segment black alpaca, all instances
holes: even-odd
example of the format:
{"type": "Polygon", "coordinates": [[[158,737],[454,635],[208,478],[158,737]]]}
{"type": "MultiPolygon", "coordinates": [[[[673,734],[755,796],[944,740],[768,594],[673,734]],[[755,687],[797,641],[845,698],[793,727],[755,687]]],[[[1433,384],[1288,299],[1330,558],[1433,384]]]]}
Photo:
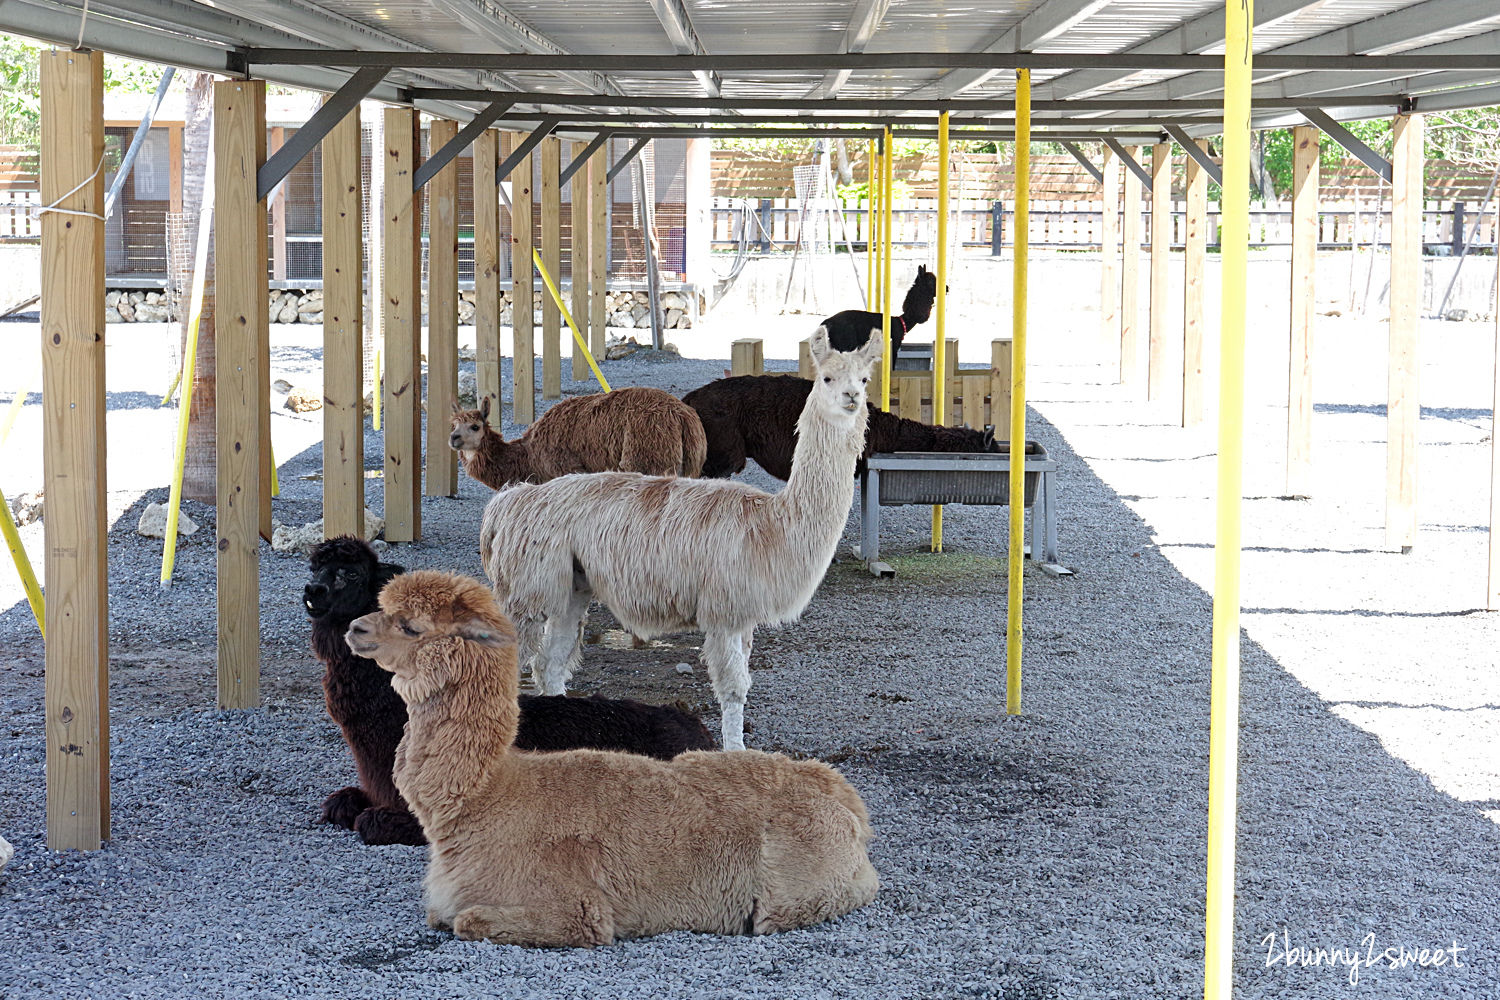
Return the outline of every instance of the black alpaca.
{"type": "MultiPolygon", "coordinates": [[[[937,283],[936,274],[919,265],[917,275],[903,302],[901,315],[892,317],[890,355],[893,360],[910,328],[929,320],[935,299],[937,283]]],[[[840,351],[855,351],[866,342],[873,332],[881,330],[884,316],[880,311],[845,310],[823,320],[821,324],[828,329],[831,346],[840,351]]]]}
{"type": "MultiPolygon", "coordinates": [[[[796,424],[813,384],[796,376],[763,375],[734,377],[716,380],[687,394],[683,400],[696,410],[706,432],[708,451],[701,475],[706,478],[725,478],[743,470],[747,457],[755,460],[768,473],[781,480],[789,479],[796,440],[796,424]]],[[[999,452],[992,429],[977,431],[962,427],[937,426],[895,416],[870,405],[865,450],[853,472],[863,472],[864,458],[872,454],[900,451],[999,452]]]]}
{"type": "MultiPolygon", "coordinates": [[[[320,820],[355,830],[366,844],[426,844],[423,832],[393,784],[394,757],[407,720],[406,706],[390,685],[391,674],[350,650],[344,638],[352,620],[377,610],[380,588],[405,569],[379,560],[368,544],[349,535],[322,542],[310,556],[310,578],[304,590],[304,604],[312,623],[312,649],[324,666],[325,703],[330,716],[341,728],[356,765],[360,784],[338,790],[326,798],[320,820]]],[[[590,747],[669,759],[689,749],[717,750],[717,744],[698,718],[678,709],[598,697],[582,698],[521,696],[517,748],[542,752],[590,747]]]]}

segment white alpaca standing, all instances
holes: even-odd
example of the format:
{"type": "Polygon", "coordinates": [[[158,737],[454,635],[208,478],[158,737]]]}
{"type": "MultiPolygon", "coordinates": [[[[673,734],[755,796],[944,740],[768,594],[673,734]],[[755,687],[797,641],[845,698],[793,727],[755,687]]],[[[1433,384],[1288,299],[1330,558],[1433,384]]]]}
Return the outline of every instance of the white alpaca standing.
{"type": "Polygon", "coordinates": [[[521,654],[545,694],[561,694],[581,658],[581,626],[591,600],[601,601],[629,631],[642,638],[693,629],[704,632],[703,658],[722,711],[723,748],[743,749],[743,709],[751,681],[748,662],[755,627],[798,619],[824,576],[844,528],[853,496],[853,468],[865,444],[867,382],[882,345],[874,338],[852,353],[832,350],[822,326],[809,341],[817,377],[799,420],[792,472],[784,490],[773,495],[739,482],[649,477],[629,472],[569,475],[538,485],[521,485],[495,494],[484,512],[480,554],[502,610],[517,623],[521,654]]]}

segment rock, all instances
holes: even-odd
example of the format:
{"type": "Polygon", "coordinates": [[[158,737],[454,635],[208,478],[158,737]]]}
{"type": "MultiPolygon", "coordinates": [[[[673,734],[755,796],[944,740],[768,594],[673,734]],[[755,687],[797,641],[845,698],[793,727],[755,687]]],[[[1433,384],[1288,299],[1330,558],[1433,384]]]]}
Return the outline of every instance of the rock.
{"type": "MultiPolygon", "coordinates": [[[[324,541],[323,520],[319,520],[297,527],[275,523],[271,542],[273,550],[279,553],[309,555],[314,547],[324,541]]],[[[364,512],[364,537],[367,542],[373,542],[384,529],[384,519],[366,508],[364,512]]]]}
{"type": "MultiPolygon", "coordinates": [[[[167,505],[162,503],[150,503],[143,511],[139,521],[137,531],[142,536],[156,538],[166,538],[168,515],[167,505]]],[[[181,536],[190,536],[198,531],[198,525],[184,512],[178,511],[177,533],[181,536]]]]}
{"type": "Polygon", "coordinates": [[[135,317],[135,309],[133,304],[127,299],[122,297],[117,306],[117,311],[122,321],[129,322],[133,322],[135,317]]]}
{"type": "Polygon", "coordinates": [[[105,304],[107,308],[113,308],[118,304],[121,294],[118,290],[115,290],[106,292],[105,299],[105,304]]]}
{"type": "Polygon", "coordinates": [[[650,326],[650,311],[648,306],[638,304],[631,309],[630,314],[635,326],[639,328],[645,328],[650,326]]]}
{"type": "Polygon", "coordinates": [[[166,322],[168,318],[168,311],[164,305],[146,302],[137,307],[135,322],[166,322]]]}
{"type": "Polygon", "coordinates": [[[1460,308],[1454,308],[1449,310],[1443,315],[1443,319],[1450,322],[1461,322],[1470,317],[1467,310],[1460,308]]]}
{"type": "Polygon", "coordinates": [[[635,328],[635,322],[631,315],[627,312],[618,312],[608,316],[606,323],[606,327],[635,328]]]}
{"type": "Polygon", "coordinates": [[[105,320],[106,324],[124,322],[116,308],[108,306],[105,310],[105,320]]]}
{"type": "Polygon", "coordinates": [[[145,297],[145,303],[153,305],[160,304],[162,301],[162,296],[159,292],[148,292],[145,297]]]}
{"type": "Polygon", "coordinates": [[[691,675],[694,671],[692,665],[686,662],[680,662],[676,664],[675,669],[678,674],[691,675]]]}
{"type": "Polygon", "coordinates": [[[300,313],[299,318],[302,323],[312,325],[322,324],[324,315],[322,311],[312,313],[300,313]]]}
{"type": "Polygon", "coordinates": [[[0,869],[2,869],[11,861],[14,856],[15,850],[13,846],[3,838],[0,838],[0,869]]]}
{"type": "Polygon", "coordinates": [[[284,406],[294,412],[307,412],[319,410],[323,407],[323,401],[320,392],[304,388],[294,388],[289,391],[284,406]]]}
{"type": "Polygon", "coordinates": [[[616,340],[607,345],[605,353],[606,360],[618,360],[628,356],[639,350],[641,345],[632,337],[625,340],[616,340]]]}
{"type": "Polygon", "coordinates": [[[659,301],[662,308],[666,310],[685,310],[689,307],[685,296],[677,292],[664,292],[659,297],[659,301]]]}
{"type": "Polygon", "coordinates": [[[686,315],[684,311],[678,308],[672,308],[667,310],[664,323],[666,328],[671,329],[676,328],[680,322],[686,315]]]}
{"type": "Polygon", "coordinates": [[[472,407],[477,406],[477,375],[473,372],[459,372],[457,388],[457,400],[461,406],[472,407]]]}
{"type": "Polygon", "coordinates": [[[292,383],[284,379],[278,379],[272,382],[271,387],[276,392],[284,394],[289,393],[293,388],[292,383]]]}
{"type": "Polygon", "coordinates": [[[310,313],[321,312],[323,307],[323,300],[320,294],[317,298],[309,296],[301,300],[297,307],[297,312],[304,314],[310,313]]]}
{"type": "Polygon", "coordinates": [[[23,526],[43,519],[44,503],[43,494],[40,490],[20,494],[8,500],[16,525],[23,526]]]}
{"type": "Polygon", "coordinates": [[[129,294],[129,297],[132,304],[139,304],[145,301],[145,292],[141,291],[134,291],[129,294]]]}
{"type": "Polygon", "coordinates": [[[475,348],[465,347],[458,348],[457,359],[462,362],[465,361],[476,361],[477,357],[475,348]]]}
{"type": "Polygon", "coordinates": [[[680,350],[675,344],[668,342],[664,342],[659,353],[675,355],[680,357],[680,350]]]}
{"type": "Polygon", "coordinates": [[[299,314],[295,302],[291,301],[284,301],[273,313],[273,322],[281,324],[291,324],[298,322],[299,314]]]}
{"type": "Polygon", "coordinates": [[[375,539],[370,544],[373,551],[379,556],[383,556],[388,552],[391,547],[389,543],[382,539],[375,539]]]}
{"type": "Polygon", "coordinates": [[[633,293],[634,303],[641,305],[649,305],[650,300],[648,292],[642,291],[638,291],[633,293]]]}

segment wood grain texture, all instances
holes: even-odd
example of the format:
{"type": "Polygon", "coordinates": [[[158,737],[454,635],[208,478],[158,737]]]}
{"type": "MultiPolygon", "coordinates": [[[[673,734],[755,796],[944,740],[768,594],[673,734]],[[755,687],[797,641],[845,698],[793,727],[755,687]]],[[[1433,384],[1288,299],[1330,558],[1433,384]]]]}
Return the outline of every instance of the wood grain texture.
{"type": "Polygon", "coordinates": [[[1013,341],[1009,338],[992,340],[991,386],[990,390],[991,404],[990,421],[995,427],[994,437],[998,441],[1010,441],[1011,414],[1013,341]]]}
{"type": "Polygon", "coordinates": [[[1110,353],[1118,352],[1120,346],[1120,297],[1121,289],[1120,266],[1120,201],[1122,164],[1116,154],[1106,146],[1103,150],[1103,181],[1101,187],[1102,234],[1100,311],[1102,343],[1110,353]]]}
{"type": "Polygon", "coordinates": [[[736,340],[731,343],[731,376],[747,375],[759,375],[764,373],[764,341],[758,338],[745,338],[736,340]]]}
{"type": "Polygon", "coordinates": [[[1180,383],[1180,378],[1169,380],[1170,326],[1169,288],[1170,284],[1172,143],[1153,144],[1151,170],[1151,201],[1152,207],[1150,237],[1150,302],[1147,391],[1148,400],[1164,398],[1171,382],[1180,383]]]}
{"type": "Polygon", "coordinates": [[[609,164],[609,142],[594,153],[589,168],[591,190],[589,208],[590,227],[589,248],[590,263],[589,312],[589,337],[590,349],[596,361],[603,361],[606,347],[606,307],[605,296],[608,278],[608,230],[610,215],[608,196],[607,172],[609,164]]]}
{"type": "MultiPolygon", "coordinates": [[[[569,308],[585,344],[590,342],[590,231],[591,172],[593,164],[587,163],[570,178],[570,232],[571,298],[569,308]]],[[[591,370],[583,349],[569,333],[566,338],[572,343],[571,376],[575,382],[591,378],[591,370]]],[[[572,156],[577,158],[586,147],[587,142],[572,142],[572,156]]]]}
{"type": "Polygon", "coordinates": [[[259,705],[259,558],[260,512],[269,492],[261,460],[270,450],[262,417],[268,418],[268,305],[266,204],[257,197],[255,178],[265,158],[265,83],[225,80],[214,84],[215,200],[215,269],[217,353],[217,493],[218,703],[220,708],[247,708],[259,705]]]}
{"type": "Polygon", "coordinates": [[[524,425],[535,420],[535,271],[532,261],[534,245],[533,225],[534,205],[534,154],[528,154],[511,174],[512,219],[513,345],[513,422],[524,425]]]}
{"type": "MultiPolygon", "coordinates": [[[[453,159],[428,182],[429,220],[427,395],[425,496],[453,496],[457,494],[457,455],[447,443],[452,424],[447,419],[457,398],[458,262],[458,158],[453,159]]],[[[439,149],[458,135],[458,123],[436,118],[430,124],[429,149],[439,149]]]]}
{"type": "Polygon", "coordinates": [[[1392,232],[1389,335],[1387,485],[1386,533],[1388,546],[1405,550],[1415,545],[1417,530],[1417,437],[1419,413],[1418,324],[1422,278],[1423,142],[1423,118],[1419,115],[1398,115],[1393,124],[1392,232]]]}
{"type": "Polygon", "coordinates": [[[388,541],[401,542],[420,539],[421,464],[420,359],[421,304],[420,195],[411,189],[419,151],[418,114],[410,108],[389,108],[385,110],[384,205],[385,226],[384,377],[383,429],[385,445],[385,536],[388,541]]]}
{"type": "MultiPolygon", "coordinates": [[[[1132,170],[1122,170],[1123,182],[1123,199],[1121,233],[1122,245],[1119,342],[1120,346],[1120,382],[1127,385],[1138,385],[1140,380],[1139,293],[1141,230],[1141,182],[1132,170]]],[[[1132,155],[1138,157],[1138,148],[1125,147],[1132,155]]]]}
{"type": "Polygon", "coordinates": [[[349,533],[363,537],[364,473],[363,243],[361,229],[362,202],[360,113],[356,106],[321,142],[323,265],[323,366],[324,388],[323,427],[323,506],[325,538],[349,533]]]}
{"type": "Polygon", "coordinates": [[[490,424],[495,427],[502,421],[501,400],[500,282],[502,273],[500,234],[500,201],[495,175],[499,159],[500,132],[488,128],[476,137],[473,162],[475,255],[475,321],[477,389],[476,402],[487,398],[490,402],[490,424]]]}
{"type": "MultiPolygon", "coordinates": [[[[1208,234],[1207,229],[1207,174],[1193,158],[1186,157],[1186,230],[1185,237],[1182,399],[1181,425],[1185,427],[1200,426],[1205,418],[1204,343],[1204,298],[1208,234]]],[[[1207,140],[1197,140],[1198,146],[1207,151],[1207,140]]]]}
{"type": "MultiPolygon", "coordinates": [[[[549,136],[540,143],[541,239],[543,264],[560,290],[562,257],[561,250],[560,191],[559,183],[561,143],[559,139],[549,136]]],[[[558,399],[561,394],[561,358],[562,328],[560,312],[551,294],[542,292],[542,356],[543,360],[542,393],[544,399],[558,399]]]]}
{"type": "MultiPolygon", "coordinates": [[[[106,451],[105,418],[104,226],[102,220],[50,212],[41,216],[41,306],[44,486],[47,503],[44,531],[46,600],[45,702],[47,846],[52,850],[98,850],[110,833],[106,451]]],[[[83,183],[97,169],[104,151],[102,54],[53,50],[41,53],[41,133],[40,184],[43,203],[75,211],[103,213],[104,171],[83,183]]]]}
{"type": "Polygon", "coordinates": [[[1285,496],[1309,496],[1312,488],[1313,378],[1312,363],[1315,316],[1315,273],[1319,225],[1318,204],[1320,131],[1310,125],[1293,128],[1294,163],[1293,170],[1289,369],[1286,444],[1285,496]]]}

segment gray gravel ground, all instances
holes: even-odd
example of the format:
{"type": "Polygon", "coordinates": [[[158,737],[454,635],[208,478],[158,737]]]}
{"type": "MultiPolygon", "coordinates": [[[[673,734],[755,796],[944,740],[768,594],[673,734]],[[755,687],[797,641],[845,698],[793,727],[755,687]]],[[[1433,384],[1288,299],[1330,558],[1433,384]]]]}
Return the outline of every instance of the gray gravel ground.
{"type": "MultiPolygon", "coordinates": [[[[48,854],[43,844],[42,646],[7,569],[0,578],[0,828],[19,852],[0,880],[0,997],[1005,997],[1192,997],[1201,990],[1210,600],[1202,588],[1211,441],[1178,430],[1102,377],[1087,314],[1036,349],[1034,433],[1061,459],[1062,553],[1078,575],[1058,580],[1027,569],[1025,716],[1004,716],[1004,509],[949,508],[945,557],[925,557],[926,509],[887,509],[884,547],[900,570],[896,580],[873,580],[846,557],[856,526],[801,623],[757,634],[747,724],[749,746],[833,760],[865,796],[878,833],[872,856],[884,884],[873,905],[832,924],[755,940],[676,933],[593,951],[534,951],[459,941],[424,927],[419,899],[423,849],[361,846],[351,834],[314,824],[321,798],[354,775],[336,729],[326,718],[298,597],[304,564],[262,550],[263,710],[213,712],[212,531],[182,545],[176,587],[163,596],[155,584],[159,545],[133,533],[140,504],[164,496],[164,474],[143,473],[153,488],[114,495],[121,515],[110,535],[113,837],[103,852],[48,854]]],[[[1400,559],[1379,551],[1379,503],[1339,489],[1338,463],[1372,461],[1344,438],[1369,440],[1366,411],[1319,410],[1331,499],[1302,504],[1249,501],[1245,639],[1236,979],[1240,997],[1348,997],[1348,968],[1268,966],[1265,935],[1286,929],[1291,946],[1342,948],[1461,945],[1463,968],[1360,968],[1359,990],[1380,998],[1500,996],[1500,884],[1493,752],[1495,628],[1439,572],[1463,559],[1470,586],[1478,516],[1436,505],[1433,551],[1400,559]],[[1460,716],[1472,725],[1431,750],[1432,735],[1460,716]]],[[[591,645],[576,681],[585,691],[714,705],[702,669],[684,678],[673,665],[694,659],[697,636],[674,636],[641,651],[591,645]]],[[[487,490],[462,479],[459,498],[426,501],[422,543],[392,548],[392,560],[479,574],[474,537],[487,490]]],[[[277,442],[305,441],[282,465],[281,521],[316,517],[317,418],[278,417],[277,442]]],[[[630,360],[606,368],[612,381],[686,391],[723,372],[724,360],[630,360]]],[[[158,420],[144,385],[119,387],[120,419],[158,420]]],[[[1480,435],[1469,434],[1467,461],[1447,470],[1477,490],[1480,435]]],[[[1362,382],[1325,398],[1357,407],[1382,401],[1362,382]]],[[[278,349],[276,370],[313,370],[305,351],[278,349]]],[[[1279,440],[1268,403],[1256,412],[1258,440],[1279,440]]],[[[0,339],[35,336],[35,325],[0,325],[0,339]]],[[[1251,454],[1255,469],[1275,463],[1274,446],[1251,454]]],[[[211,528],[211,508],[187,508],[211,528]]]]}

